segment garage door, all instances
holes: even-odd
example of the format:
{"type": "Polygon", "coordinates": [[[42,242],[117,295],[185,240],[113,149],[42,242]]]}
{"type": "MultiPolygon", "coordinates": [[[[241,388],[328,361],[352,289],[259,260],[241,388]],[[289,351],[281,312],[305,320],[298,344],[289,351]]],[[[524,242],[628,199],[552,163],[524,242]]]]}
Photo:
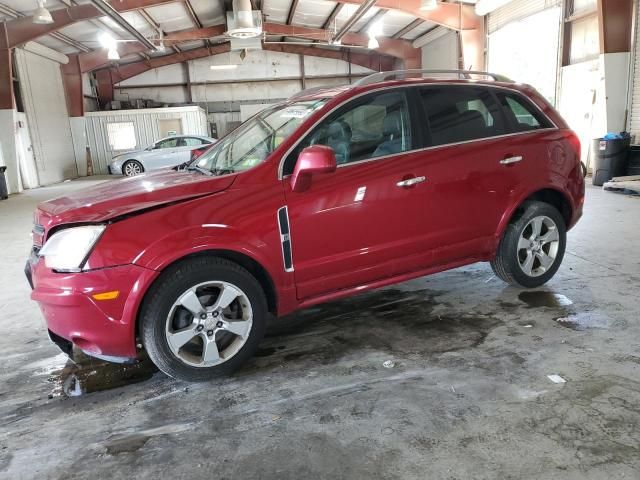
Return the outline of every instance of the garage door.
{"type": "Polygon", "coordinates": [[[634,68],[632,91],[629,132],[633,135],[635,135],[635,144],[640,143],[640,31],[638,22],[640,19],[640,2],[636,2],[636,8],[637,16],[635,24],[635,31],[634,68]]]}
{"type": "Polygon", "coordinates": [[[44,186],[78,176],[68,114],[59,63],[55,61],[22,49],[15,49],[15,56],[21,91],[33,145],[39,184],[44,186]]]}
{"type": "Polygon", "coordinates": [[[530,84],[537,88],[548,100],[555,104],[556,96],[557,76],[559,60],[558,56],[560,37],[561,9],[559,0],[516,0],[488,15],[488,68],[491,72],[503,74],[516,81],[530,84]]]}

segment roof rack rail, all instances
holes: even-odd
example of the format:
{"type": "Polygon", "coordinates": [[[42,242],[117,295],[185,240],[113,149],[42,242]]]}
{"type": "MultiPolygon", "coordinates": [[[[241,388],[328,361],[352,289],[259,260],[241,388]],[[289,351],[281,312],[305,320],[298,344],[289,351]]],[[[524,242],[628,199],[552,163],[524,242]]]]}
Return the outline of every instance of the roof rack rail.
{"type": "Polygon", "coordinates": [[[444,74],[454,76],[458,79],[472,79],[472,76],[483,76],[498,82],[513,83],[515,82],[504,75],[494,74],[488,72],[459,70],[445,70],[411,69],[409,70],[400,70],[374,73],[354,83],[354,86],[363,86],[390,80],[398,79],[417,78],[423,77],[435,74],[439,75],[444,74]]]}

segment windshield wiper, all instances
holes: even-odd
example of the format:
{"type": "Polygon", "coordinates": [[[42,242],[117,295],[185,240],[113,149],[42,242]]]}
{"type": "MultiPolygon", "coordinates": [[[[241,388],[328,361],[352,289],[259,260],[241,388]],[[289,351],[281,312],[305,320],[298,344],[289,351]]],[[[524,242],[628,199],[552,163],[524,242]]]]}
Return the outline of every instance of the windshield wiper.
{"type": "Polygon", "coordinates": [[[203,174],[208,176],[212,176],[214,174],[212,171],[196,165],[192,165],[186,168],[187,171],[196,171],[203,174]]]}

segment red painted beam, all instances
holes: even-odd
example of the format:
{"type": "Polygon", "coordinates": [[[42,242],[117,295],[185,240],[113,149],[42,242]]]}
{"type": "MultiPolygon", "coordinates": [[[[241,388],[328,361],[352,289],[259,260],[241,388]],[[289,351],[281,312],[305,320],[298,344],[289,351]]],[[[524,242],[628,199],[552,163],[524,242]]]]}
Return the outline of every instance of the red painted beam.
{"type": "Polygon", "coordinates": [[[0,23],[0,109],[15,109],[15,101],[13,87],[12,52],[11,48],[9,48],[6,27],[6,23],[0,23]]]}
{"type": "Polygon", "coordinates": [[[103,69],[96,71],[96,79],[97,85],[96,85],[98,100],[99,104],[103,107],[109,102],[113,100],[114,96],[114,83],[112,77],[112,69],[103,69]]]}
{"type": "Polygon", "coordinates": [[[69,63],[61,65],[62,77],[69,117],[80,117],[84,116],[84,101],[82,79],[82,75],[79,54],[69,55],[69,63]]]}
{"type": "MultiPolygon", "coordinates": [[[[476,15],[473,6],[456,3],[445,3],[439,2],[437,9],[430,11],[420,11],[421,0],[377,0],[376,7],[397,10],[460,32],[463,60],[462,68],[480,70],[485,69],[485,31],[483,17],[476,15]]],[[[336,0],[340,3],[361,4],[364,0],[336,0]]]]}
{"type": "Polygon", "coordinates": [[[201,40],[222,35],[227,29],[226,25],[222,24],[213,26],[189,30],[180,31],[169,33],[164,37],[164,41],[167,45],[184,42],[195,40],[201,40]]]}
{"type": "MultiPolygon", "coordinates": [[[[388,9],[395,9],[409,14],[417,18],[419,18],[456,30],[475,29],[483,22],[483,18],[475,14],[474,6],[467,6],[456,3],[445,3],[439,2],[437,9],[429,11],[420,10],[421,0],[377,0],[376,7],[388,9]]],[[[340,3],[359,4],[363,3],[363,0],[336,0],[340,3]]]]}
{"type": "Polygon", "coordinates": [[[118,83],[152,69],[196,59],[229,52],[230,50],[230,43],[225,43],[210,48],[204,47],[164,56],[158,57],[154,57],[148,60],[121,65],[111,69],[111,76],[114,85],[118,83]]]}
{"type": "MultiPolygon", "coordinates": [[[[8,37],[9,49],[36,39],[42,36],[56,31],[74,23],[103,16],[103,14],[91,4],[82,4],[76,6],[50,11],[54,22],[51,24],[44,25],[34,24],[32,16],[26,16],[11,20],[6,22],[6,29],[8,37]]],[[[124,12],[137,9],[169,3],[171,3],[176,0],[116,0],[111,2],[113,8],[120,12],[124,12]]]]}
{"type": "Polygon", "coordinates": [[[600,35],[600,54],[630,52],[631,50],[633,23],[633,2],[629,0],[597,0],[600,35]]]}
{"type": "MultiPolygon", "coordinates": [[[[421,51],[413,47],[411,43],[404,40],[387,38],[378,38],[380,46],[376,51],[382,54],[389,55],[405,61],[405,68],[420,68],[421,60],[421,51]]],[[[272,35],[297,37],[312,40],[329,41],[331,38],[331,31],[315,28],[303,27],[273,23],[265,23],[263,27],[265,32],[272,35]]],[[[342,40],[343,44],[367,47],[369,39],[368,35],[357,33],[347,33],[342,40]]]]}

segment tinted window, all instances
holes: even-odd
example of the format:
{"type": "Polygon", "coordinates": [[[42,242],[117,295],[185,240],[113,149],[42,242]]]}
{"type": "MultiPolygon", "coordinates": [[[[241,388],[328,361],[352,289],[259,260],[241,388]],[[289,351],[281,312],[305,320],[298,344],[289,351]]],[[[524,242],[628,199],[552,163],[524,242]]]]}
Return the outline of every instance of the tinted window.
{"type": "Polygon", "coordinates": [[[548,128],[552,127],[551,123],[527,100],[516,94],[500,92],[498,96],[503,107],[507,118],[512,125],[513,130],[518,132],[535,130],[543,128],[548,128]]]}
{"type": "Polygon", "coordinates": [[[429,122],[432,145],[442,145],[480,139],[505,134],[503,117],[497,104],[488,89],[476,87],[463,87],[446,86],[424,89],[421,93],[422,99],[429,122]]]}
{"type": "Polygon", "coordinates": [[[301,142],[287,159],[284,168],[285,176],[292,173],[298,156],[303,149],[312,145],[326,145],[331,147],[335,152],[338,165],[401,153],[412,149],[412,142],[407,101],[404,92],[386,93],[369,95],[361,99],[357,99],[343,107],[323,121],[301,142]]]}

